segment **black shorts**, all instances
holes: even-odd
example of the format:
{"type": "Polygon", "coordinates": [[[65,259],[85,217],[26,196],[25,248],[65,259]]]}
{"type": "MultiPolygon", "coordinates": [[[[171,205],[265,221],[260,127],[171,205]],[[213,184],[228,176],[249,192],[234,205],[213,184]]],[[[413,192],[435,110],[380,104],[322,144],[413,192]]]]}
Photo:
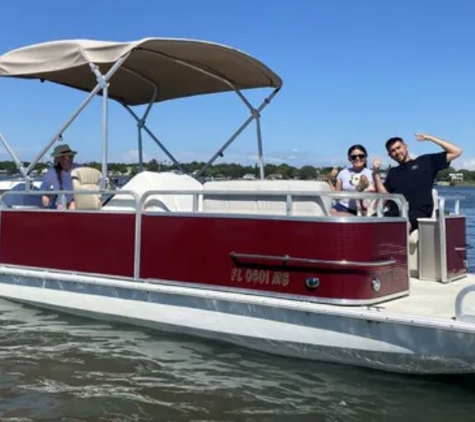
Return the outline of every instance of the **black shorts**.
{"type": "MultiPolygon", "coordinates": [[[[432,213],[425,210],[415,209],[417,210],[409,210],[408,214],[408,218],[411,225],[411,232],[418,229],[418,218],[427,218],[431,217],[432,213]]],[[[397,216],[401,216],[398,208],[394,201],[388,201],[387,204],[388,210],[383,215],[391,217],[397,216]]]]}
{"type": "Polygon", "coordinates": [[[347,207],[343,205],[339,202],[338,201],[335,205],[334,203],[333,209],[334,209],[339,212],[346,212],[352,214],[356,216],[357,215],[357,211],[353,209],[347,207]]]}
{"type": "Polygon", "coordinates": [[[409,221],[411,225],[411,232],[417,229],[418,229],[418,218],[430,218],[432,213],[425,212],[427,211],[417,210],[409,210],[408,215],[409,221]]]}

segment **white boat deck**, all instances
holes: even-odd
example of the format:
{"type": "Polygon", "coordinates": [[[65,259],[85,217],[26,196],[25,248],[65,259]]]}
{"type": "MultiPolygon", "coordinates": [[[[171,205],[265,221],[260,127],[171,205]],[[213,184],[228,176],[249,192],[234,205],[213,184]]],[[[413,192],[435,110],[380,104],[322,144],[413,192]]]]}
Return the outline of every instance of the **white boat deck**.
{"type": "MultiPolygon", "coordinates": [[[[392,313],[403,314],[407,316],[412,315],[416,317],[427,317],[445,320],[451,320],[455,315],[455,301],[458,294],[462,289],[468,286],[475,286],[475,275],[469,273],[467,277],[457,280],[447,284],[431,281],[427,281],[411,278],[410,291],[410,295],[406,297],[375,306],[381,310],[386,310],[392,313]]],[[[475,315],[475,293],[467,296],[466,304],[463,311],[475,315]]]]}

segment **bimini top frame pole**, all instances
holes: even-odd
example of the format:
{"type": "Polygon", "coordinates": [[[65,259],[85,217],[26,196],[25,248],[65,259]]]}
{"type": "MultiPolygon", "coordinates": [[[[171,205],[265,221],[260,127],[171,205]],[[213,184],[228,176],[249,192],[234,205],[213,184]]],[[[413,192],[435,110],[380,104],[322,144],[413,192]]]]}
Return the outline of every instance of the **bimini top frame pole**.
{"type": "Polygon", "coordinates": [[[29,181],[29,177],[24,166],[23,165],[9,145],[2,133],[0,133],[0,139],[5,148],[12,158],[17,168],[21,173],[23,177],[29,181]]]}
{"type": "MultiPolygon", "coordinates": [[[[138,148],[139,170],[141,173],[143,170],[143,143],[142,134],[145,124],[147,118],[151,110],[153,105],[156,101],[158,94],[158,86],[154,83],[140,74],[130,69],[128,69],[124,64],[123,69],[131,74],[135,75],[142,80],[146,82],[151,86],[153,90],[153,94],[151,99],[142,117],[140,118],[131,110],[129,106],[123,102],[120,103],[133,115],[137,122],[138,134],[138,148]]],[[[159,144],[160,148],[162,146],[159,144]]]]}
{"type": "MultiPolygon", "coordinates": [[[[264,179],[264,170],[263,151],[260,120],[260,113],[270,102],[280,89],[280,87],[275,89],[271,95],[265,99],[261,105],[256,110],[240,90],[236,88],[232,82],[220,76],[194,65],[172,57],[165,56],[165,58],[173,61],[183,66],[191,68],[198,72],[222,82],[230,87],[250,110],[251,116],[242,125],[230,138],[213,156],[198,173],[197,177],[200,177],[206,170],[218,157],[222,156],[224,151],[229,147],[248,125],[254,120],[256,121],[257,138],[258,148],[258,160],[260,172],[260,178],[264,179]]],[[[137,122],[139,129],[139,162],[140,170],[142,170],[142,146],[141,129],[143,128],[168,157],[177,167],[182,172],[184,172],[183,168],[175,158],[146,125],[146,118],[151,108],[152,103],[150,103],[143,117],[139,118],[127,104],[122,104],[137,122]]],[[[150,52],[154,54],[161,54],[156,52],[150,52]]]]}
{"type": "MultiPolygon", "coordinates": [[[[147,126],[145,122],[146,120],[146,114],[149,113],[144,114],[144,117],[140,118],[137,115],[128,105],[122,104],[125,108],[132,116],[137,122],[139,129],[139,134],[143,129],[162,150],[177,167],[183,174],[185,171],[176,159],[171,153],[160,141],[154,134],[147,126]]],[[[141,162],[142,164],[143,159],[141,150],[139,148],[139,166],[141,162]]],[[[141,143],[141,135],[140,134],[139,142],[139,146],[141,143]]]]}
{"type": "Polygon", "coordinates": [[[258,151],[258,159],[260,171],[260,178],[264,180],[264,171],[263,152],[260,121],[260,113],[270,102],[280,89],[280,86],[274,90],[272,94],[267,98],[264,101],[258,109],[255,109],[252,105],[237,87],[229,80],[221,76],[212,73],[204,69],[198,67],[194,65],[175,58],[170,58],[175,62],[195,70],[203,74],[222,82],[235,92],[248,108],[251,114],[251,116],[246,121],[218,151],[198,173],[197,177],[200,177],[204,172],[218,157],[222,156],[224,151],[229,147],[244,129],[254,120],[256,119],[258,151]]]}
{"type": "Polygon", "coordinates": [[[61,138],[64,131],[68,128],[87,106],[99,91],[106,90],[106,94],[104,95],[105,101],[103,101],[103,120],[102,124],[103,130],[103,159],[102,163],[103,167],[102,172],[102,181],[101,185],[105,186],[107,175],[107,146],[108,142],[107,121],[107,90],[108,82],[114,74],[120,67],[127,58],[127,56],[124,56],[117,61],[104,76],[100,72],[95,64],[90,63],[91,70],[96,76],[98,83],[79,107],[65,124],[63,124],[53,137],[30,164],[26,169],[24,173],[28,174],[43,157],[55,142],[61,138]]]}
{"type": "MultiPolygon", "coordinates": [[[[282,86],[282,81],[274,72],[253,57],[230,47],[198,40],[149,38],[127,43],[119,43],[88,40],[68,40],[43,43],[14,50],[0,56],[0,77],[19,77],[53,82],[89,92],[88,96],[69,120],[65,123],[31,164],[25,170],[15,155],[11,154],[23,174],[27,175],[82,111],[96,94],[103,94],[102,108],[103,170],[103,186],[107,175],[108,135],[108,97],[117,100],[131,112],[131,106],[149,104],[142,118],[138,118],[135,113],[130,113],[137,119],[139,132],[139,159],[143,163],[142,142],[142,128],[147,131],[173,162],[177,162],[144,124],[154,102],[196,95],[233,91],[238,95],[251,112],[251,116],[221,148],[204,168],[201,173],[227,148],[252,120],[256,120],[259,163],[263,178],[263,153],[260,123],[260,113],[282,86]],[[242,89],[273,87],[274,91],[256,110],[243,95],[242,89]],[[96,77],[96,82],[89,76],[92,69],[96,77]],[[114,82],[109,83],[114,74],[114,82]]],[[[6,151],[13,152],[8,146],[6,151]]]]}
{"type": "Polygon", "coordinates": [[[265,107],[269,104],[272,99],[277,93],[280,89],[275,89],[270,96],[266,98],[260,106],[256,109],[252,109],[251,115],[229,139],[213,156],[198,173],[197,177],[200,177],[213,162],[219,157],[223,155],[223,153],[235,140],[246,128],[254,120],[256,120],[257,128],[258,151],[258,155],[260,174],[260,178],[264,180],[264,166],[262,144],[260,125],[260,114],[265,107]]]}

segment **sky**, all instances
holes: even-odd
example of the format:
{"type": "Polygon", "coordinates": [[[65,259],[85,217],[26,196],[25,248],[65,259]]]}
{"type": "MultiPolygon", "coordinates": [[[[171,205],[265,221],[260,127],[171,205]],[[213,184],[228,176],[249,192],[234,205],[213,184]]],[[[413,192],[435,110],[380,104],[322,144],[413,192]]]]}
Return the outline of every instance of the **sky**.
{"type": "MultiPolygon", "coordinates": [[[[384,142],[394,135],[405,139],[413,156],[441,151],[430,142],[416,142],[414,133],[423,131],[451,141],[464,150],[463,156],[453,163],[454,167],[475,170],[475,5],[473,0],[292,0],[242,0],[238,1],[208,0],[148,0],[56,1],[4,0],[2,4],[0,34],[0,54],[26,45],[53,40],[76,38],[118,41],[131,41],[147,37],[192,38],[224,44],[241,50],[262,61],[283,79],[283,88],[261,115],[265,163],[316,166],[347,165],[347,149],[354,144],[364,144],[371,159],[378,157],[387,165],[390,161],[384,149],[384,142]]],[[[248,116],[248,110],[233,92],[175,100],[155,104],[147,124],[180,162],[205,161],[226,141],[248,116]]],[[[87,94],[61,86],[30,81],[0,78],[0,131],[21,160],[31,160],[47,143],[83,100],[87,94]]],[[[100,102],[98,98],[64,134],[64,139],[78,154],[77,161],[100,160],[101,147],[100,102]]],[[[133,162],[137,157],[137,127],[126,111],[112,100],[110,110],[109,153],[111,162],[133,162]]],[[[217,162],[255,163],[257,151],[255,125],[251,125],[217,162]]],[[[145,134],[144,139],[145,160],[167,160],[164,154],[145,134]]],[[[244,92],[256,107],[272,91],[244,92]]],[[[5,150],[0,149],[0,160],[10,159],[5,150]]]]}

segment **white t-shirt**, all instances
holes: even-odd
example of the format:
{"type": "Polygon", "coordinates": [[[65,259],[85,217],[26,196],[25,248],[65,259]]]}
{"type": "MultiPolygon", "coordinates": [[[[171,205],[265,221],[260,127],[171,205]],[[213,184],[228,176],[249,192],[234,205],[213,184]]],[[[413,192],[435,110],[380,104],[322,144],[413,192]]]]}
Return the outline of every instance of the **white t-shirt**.
{"type": "MultiPolygon", "coordinates": [[[[338,173],[337,180],[341,181],[343,191],[356,191],[362,175],[365,175],[368,181],[368,183],[372,184],[372,172],[368,168],[364,168],[359,172],[357,172],[352,169],[345,168],[338,173]]],[[[341,205],[353,210],[357,211],[356,200],[343,199],[339,201],[341,205]]]]}

